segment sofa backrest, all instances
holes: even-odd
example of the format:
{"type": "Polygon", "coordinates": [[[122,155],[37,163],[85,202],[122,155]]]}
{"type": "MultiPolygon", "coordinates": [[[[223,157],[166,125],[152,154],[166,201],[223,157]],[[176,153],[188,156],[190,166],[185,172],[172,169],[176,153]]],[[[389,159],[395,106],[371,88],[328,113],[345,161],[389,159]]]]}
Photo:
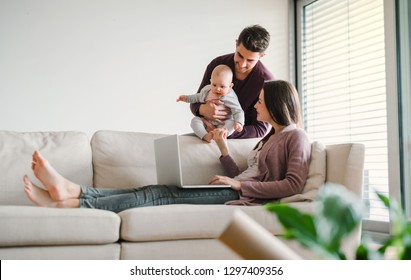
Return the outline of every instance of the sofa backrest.
{"type": "MultiPolygon", "coordinates": [[[[31,168],[32,153],[37,149],[43,154],[62,175],[75,182],[84,185],[103,187],[116,187],[120,188],[139,187],[157,183],[154,155],[154,139],[166,136],[166,134],[158,134],[135,132],[107,131],[99,131],[95,133],[90,141],[87,135],[81,132],[22,132],[0,131],[0,205],[32,205],[23,192],[22,176],[26,173],[35,184],[42,185],[33,175],[31,168]]],[[[326,145],[326,182],[342,184],[358,195],[362,196],[362,191],[364,160],[364,145],[354,143],[326,145]]],[[[219,151],[215,143],[207,144],[193,135],[181,135],[180,144],[183,172],[185,176],[184,181],[191,184],[206,184],[213,175],[226,175],[218,159],[219,151]]],[[[247,168],[246,156],[260,139],[230,139],[228,143],[231,154],[242,169],[247,168]]],[[[318,151],[316,165],[310,165],[310,171],[320,179],[323,175],[323,147],[313,145],[313,152],[315,146],[318,151]]],[[[304,193],[292,198],[289,202],[305,200],[313,192],[304,193]]]]}
{"type": "Polygon", "coordinates": [[[93,172],[92,167],[90,142],[86,133],[76,132],[26,132],[28,133],[5,131],[0,131],[0,205],[32,205],[24,193],[24,187],[22,179],[23,175],[27,174],[32,181],[40,186],[41,184],[34,176],[31,169],[32,157],[33,152],[37,150],[48,159],[58,172],[69,179],[84,185],[92,185],[93,172]]]}
{"type": "MultiPolygon", "coordinates": [[[[98,131],[92,137],[91,144],[93,155],[94,181],[94,186],[98,187],[115,188],[122,188],[139,187],[157,183],[157,177],[155,165],[154,148],[154,139],[168,136],[165,134],[157,134],[137,132],[105,131],[98,131]]],[[[197,137],[191,134],[179,136],[180,145],[181,161],[184,179],[187,184],[207,184],[213,175],[226,175],[218,159],[219,155],[219,150],[215,143],[205,143],[197,137]]],[[[231,154],[242,169],[246,169],[246,157],[259,139],[247,139],[237,140],[233,139],[228,142],[231,154]]]]}
{"type": "Polygon", "coordinates": [[[363,144],[355,143],[348,143],[329,145],[325,146],[319,142],[313,142],[311,146],[311,159],[309,171],[305,186],[301,194],[297,194],[280,200],[282,202],[288,202],[311,201],[315,199],[321,187],[325,186],[331,186],[338,184],[344,186],[360,197],[362,197],[363,187],[363,175],[365,155],[365,149],[363,144]]]}

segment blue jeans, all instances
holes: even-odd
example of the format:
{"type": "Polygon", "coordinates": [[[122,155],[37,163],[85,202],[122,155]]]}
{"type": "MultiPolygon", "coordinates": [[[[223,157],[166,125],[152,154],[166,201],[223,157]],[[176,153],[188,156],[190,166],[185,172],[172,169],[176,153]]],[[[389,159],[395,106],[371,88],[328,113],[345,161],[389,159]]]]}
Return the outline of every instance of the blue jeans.
{"type": "Polygon", "coordinates": [[[184,189],[173,186],[157,185],[150,185],[141,188],[123,189],[116,189],[94,188],[85,186],[81,186],[82,192],[80,199],[80,208],[93,208],[107,210],[115,212],[120,212],[131,208],[153,206],[173,204],[223,204],[228,201],[240,199],[238,192],[230,188],[214,188],[184,189]]]}

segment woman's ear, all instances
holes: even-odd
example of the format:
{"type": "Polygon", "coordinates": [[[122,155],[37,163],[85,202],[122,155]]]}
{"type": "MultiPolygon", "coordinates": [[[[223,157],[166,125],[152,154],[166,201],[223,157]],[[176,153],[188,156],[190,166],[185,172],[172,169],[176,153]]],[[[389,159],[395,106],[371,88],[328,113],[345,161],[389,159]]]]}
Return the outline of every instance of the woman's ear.
{"type": "Polygon", "coordinates": [[[231,83],[230,86],[230,88],[233,88],[234,84],[235,83],[231,83]]]}

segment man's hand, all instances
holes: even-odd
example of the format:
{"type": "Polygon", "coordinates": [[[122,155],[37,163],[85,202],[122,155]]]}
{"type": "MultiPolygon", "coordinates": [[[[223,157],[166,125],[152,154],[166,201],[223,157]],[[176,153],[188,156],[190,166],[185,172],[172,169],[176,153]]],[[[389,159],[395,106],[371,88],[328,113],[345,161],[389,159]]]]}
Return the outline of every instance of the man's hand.
{"type": "Polygon", "coordinates": [[[207,120],[205,118],[201,118],[201,119],[203,122],[207,132],[209,133],[213,132],[216,128],[216,126],[215,126],[207,120]]]}
{"type": "Polygon", "coordinates": [[[229,108],[224,106],[220,106],[224,104],[221,100],[215,99],[217,100],[211,100],[207,101],[207,103],[200,105],[199,112],[199,114],[208,120],[211,120],[217,122],[221,124],[224,124],[223,120],[225,120],[230,116],[231,112],[229,108]]]}

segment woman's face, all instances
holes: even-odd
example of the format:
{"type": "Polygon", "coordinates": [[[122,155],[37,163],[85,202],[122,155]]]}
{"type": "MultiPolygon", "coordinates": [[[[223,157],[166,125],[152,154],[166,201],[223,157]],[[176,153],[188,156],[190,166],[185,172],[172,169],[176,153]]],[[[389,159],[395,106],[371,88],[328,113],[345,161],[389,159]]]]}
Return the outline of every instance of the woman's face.
{"type": "Polygon", "coordinates": [[[269,123],[270,123],[273,121],[269,112],[265,104],[264,99],[264,90],[262,89],[259,96],[259,100],[257,102],[254,107],[256,109],[257,113],[257,120],[262,121],[269,123]]]}

